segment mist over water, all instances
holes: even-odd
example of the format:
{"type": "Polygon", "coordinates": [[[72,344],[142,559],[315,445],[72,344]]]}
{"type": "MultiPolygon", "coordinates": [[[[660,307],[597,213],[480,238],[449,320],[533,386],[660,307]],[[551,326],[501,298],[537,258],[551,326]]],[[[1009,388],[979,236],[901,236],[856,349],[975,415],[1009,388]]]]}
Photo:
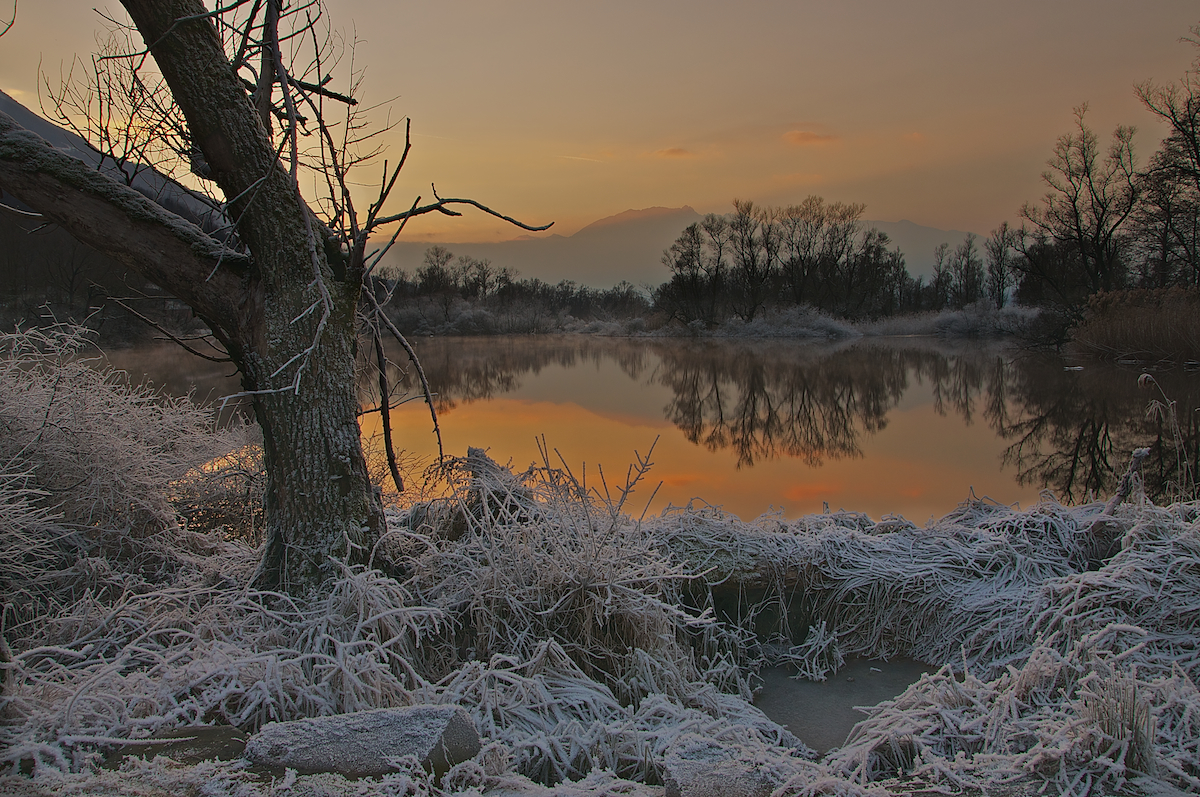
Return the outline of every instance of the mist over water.
{"type": "MultiPolygon", "coordinates": [[[[434,392],[447,454],[463,456],[467,446],[487,448],[494,458],[519,470],[542,458],[537,441],[543,437],[553,465],[566,465],[597,490],[622,486],[635,450],[644,455],[656,439],[654,467],[627,507],[636,514],[699,498],[750,519],[774,506],[790,517],[829,508],[863,511],[875,518],[897,513],[919,523],[947,513],[971,494],[1028,506],[1046,489],[1066,503],[1109,494],[1124,471],[1132,448],[1152,448],[1143,475],[1152,498],[1169,497],[1179,461],[1170,426],[1146,411],[1160,391],[1138,387],[1140,368],[1083,362],[976,342],[945,343],[929,339],[868,339],[845,343],[600,338],[573,336],[430,338],[413,341],[434,392]]],[[[144,371],[171,392],[212,399],[238,390],[230,370],[160,346],[114,353],[111,361],[134,372],[144,371]]],[[[1176,402],[1185,455],[1195,468],[1200,375],[1175,368],[1153,374],[1166,397],[1176,402]]],[[[392,410],[396,446],[426,459],[437,454],[427,408],[419,399],[392,410]]],[[[419,397],[413,370],[398,347],[390,352],[397,399],[419,397]]],[[[363,406],[379,405],[374,378],[363,378],[363,406]]],[[[363,416],[364,434],[378,432],[377,413],[363,416]]]]}

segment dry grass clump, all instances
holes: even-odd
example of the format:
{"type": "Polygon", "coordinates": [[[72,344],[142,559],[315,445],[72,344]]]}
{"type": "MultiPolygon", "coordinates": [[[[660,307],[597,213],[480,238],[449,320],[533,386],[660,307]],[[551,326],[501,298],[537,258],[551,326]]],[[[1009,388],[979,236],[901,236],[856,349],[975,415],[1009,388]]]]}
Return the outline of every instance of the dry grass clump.
{"type": "Polygon", "coordinates": [[[1105,358],[1147,361],[1200,361],[1200,290],[1175,287],[1167,289],[1138,289],[1099,293],[1089,299],[1083,320],[1071,333],[1072,340],[1081,349],[1105,358]]]}
{"type": "MultiPolygon", "coordinates": [[[[958,661],[964,648],[970,664],[1003,670],[1005,656],[1025,644],[1028,623],[1011,623],[1012,617],[1027,617],[1044,582],[1083,569],[1091,559],[1087,523],[1103,509],[1100,505],[1071,509],[1049,501],[1022,513],[984,501],[971,501],[927,529],[897,518],[875,524],[863,514],[842,512],[810,516],[791,522],[767,515],[750,524],[708,508],[698,512],[688,509],[670,511],[654,526],[663,546],[716,577],[753,578],[771,586],[770,600],[801,615],[785,624],[803,629],[824,621],[835,636],[839,654],[886,658],[902,655],[933,663],[958,661]]],[[[829,643],[809,645],[813,656],[828,656],[829,643]]]]}
{"type": "Polygon", "coordinates": [[[770,563],[775,586],[804,595],[805,621],[815,625],[809,668],[820,670],[831,632],[840,651],[871,656],[909,656],[945,667],[872,711],[845,746],[826,755],[819,772],[796,776],[788,793],[800,793],[826,776],[863,787],[884,782],[890,788],[987,789],[1034,779],[1059,793],[1084,794],[1118,788],[1130,778],[1154,774],[1184,789],[1200,789],[1200,600],[1200,504],[1122,505],[1106,515],[1103,503],[1071,508],[1047,500],[1024,512],[974,500],[925,530],[894,519],[877,524],[850,513],[811,516],[789,523],[770,516],[748,525],[733,518],[714,524],[711,509],[696,519],[688,509],[666,514],[656,530],[670,547],[717,566],[719,573],[752,572],[751,562],[770,563]],[[1094,557],[1094,528],[1105,535],[1121,527],[1117,554],[1098,562],[1094,557]]]}
{"type": "Polygon", "coordinates": [[[88,343],[78,329],[60,326],[42,330],[24,330],[0,336],[0,415],[6,430],[0,444],[0,460],[10,472],[17,467],[30,471],[37,489],[44,490],[66,525],[125,532],[143,538],[175,523],[164,479],[168,481],[229,450],[228,440],[213,431],[210,415],[184,399],[173,399],[130,383],[125,373],[99,367],[99,362],[82,356],[88,343]]]}
{"type": "Polygon", "coordinates": [[[187,532],[179,523],[171,503],[169,482],[230,449],[238,434],[213,431],[210,415],[185,400],[171,399],[130,383],[124,373],[101,367],[98,360],[84,357],[88,344],[83,331],[70,325],[0,334],[0,529],[0,549],[7,606],[3,625],[10,641],[24,635],[29,622],[50,603],[62,609],[90,592],[110,599],[148,584],[169,582],[178,569],[196,566],[189,557],[209,555],[215,543],[211,538],[187,532]]]}
{"type": "Polygon", "coordinates": [[[424,604],[445,609],[456,621],[455,652],[445,658],[451,667],[461,660],[487,660],[496,654],[527,657],[546,640],[555,640],[585,674],[610,688],[623,703],[634,703],[647,693],[665,693],[687,701],[697,700],[694,685],[715,679],[748,699],[751,692],[735,663],[720,654],[736,646],[735,638],[724,638],[711,618],[696,616],[679,607],[678,594],[691,573],[665,555],[635,521],[622,514],[620,503],[599,501],[565,470],[543,465],[516,476],[493,462],[480,450],[448,465],[452,496],[439,505],[419,505],[391,532],[409,541],[421,539],[422,547],[394,564],[412,575],[404,584],[424,604]],[[706,639],[703,662],[695,656],[692,641],[706,639]]]}
{"type": "Polygon", "coordinates": [[[263,502],[266,478],[262,448],[253,429],[235,419],[234,425],[224,431],[223,436],[232,442],[242,436],[254,440],[227,451],[189,470],[169,484],[170,503],[189,530],[204,532],[216,532],[230,539],[241,540],[255,548],[263,542],[263,502]]]}

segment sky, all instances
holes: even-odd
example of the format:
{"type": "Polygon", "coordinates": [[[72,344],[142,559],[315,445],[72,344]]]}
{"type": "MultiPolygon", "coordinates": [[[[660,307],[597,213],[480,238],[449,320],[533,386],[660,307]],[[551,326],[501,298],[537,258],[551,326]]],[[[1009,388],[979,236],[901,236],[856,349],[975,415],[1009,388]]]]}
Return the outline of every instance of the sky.
{"type": "MultiPolygon", "coordinates": [[[[413,153],[395,195],[397,209],[436,185],[443,196],[471,197],[531,224],[555,223],[552,233],[568,235],[598,219],[636,208],[691,206],[701,212],[727,212],[734,197],[775,205],[795,203],[814,193],[831,200],[867,203],[867,218],[986,233],[1043,193],[1040,175],[1057,137],[1071,129],[1073,107],[1088,102],[1087,122],[1105,137],[1120,123],[1137,125],[1139,154],[1149,156],[1165,131],[1139,104],[1132,87],[1142,80],[1177,81],[1199,51],[1180,40],[1200,18],[1200,6],[1192,0],[800,0],[790,2],[637,0],[458,0],[447,2],[328,0],[334,26],[359,41],[354,60],[367,68],[363,102],[387,104],[373,117],[381,123],[407,116],[413,120],[413,153]]],[[[36,109],[38,69],[56,78],[76,55],[88,56],[103,20],[93,8],[122,14],[114,0],[19,0],[16,24],[0,41],[0,89],[36,109]]],[[[506,240],[521,232],[473,212],[462,219],[422,218],[405,230],[409,239],[453,242],[506,240]]],[[[390,139],[394,157],[402,140],[390,139]]]]}

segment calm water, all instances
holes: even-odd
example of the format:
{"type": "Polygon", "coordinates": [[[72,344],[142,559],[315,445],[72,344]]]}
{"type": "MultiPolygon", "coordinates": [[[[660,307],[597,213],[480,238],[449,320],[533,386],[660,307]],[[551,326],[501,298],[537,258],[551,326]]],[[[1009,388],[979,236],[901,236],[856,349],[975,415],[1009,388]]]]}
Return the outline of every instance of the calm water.
{"type": "MultiPolygon", "coordinates": [[[[946,513],[973,493],[1007,504],[1029,505],[1047,488],[1065,502],[1111,491],[1135,446],[1153,447],[1145,475],[1152,493],[1165,490],[1177,459],[1165,428],[1145,412],[1158,391],[1137,387],[1141,368],[1110,366],[969,343],[948,345],[926,339],[868,340],[833,345],[796,342],[595,339],[567,337],[425,339],[413,341],[434,390],[447,453],[461,456],[472,445],[519,469],[541,460],[537,443],[543,436],[553,459],[599,488],[601,469],[611,489],[624,483],[627,466],[654,444],[652,472],[627,505],[635,514],[699,498],[750,519],[773,507],[792,517],[829,507],[863,511],[874,517],[898,513],[919,523],[946,513]]],[[[111,361],[135,374],[145,373],[170,392],[214,399],[239,389],[227,366],[213,365],[164,345],[116,352],[111,361]]],[[[1183,434],[1195,461],[1200,375],[1178,369],[1154,372],[1168,397],[1178,402],[1183,434]]],[[[392,413],[397,447],[429,458],[437,451],[426,406],[413,400],[392,413]]],[[[378,415],[367,415],[362,423],[366,434],[378,431],[378,415]]],[[[378,401],[364,381],[364,405],[378,401]]],[[[395,375],[414,394],[410,373],[395,375]]],[[[398,349],[389,354],[396,363],[406,362],[398,349]]]]}

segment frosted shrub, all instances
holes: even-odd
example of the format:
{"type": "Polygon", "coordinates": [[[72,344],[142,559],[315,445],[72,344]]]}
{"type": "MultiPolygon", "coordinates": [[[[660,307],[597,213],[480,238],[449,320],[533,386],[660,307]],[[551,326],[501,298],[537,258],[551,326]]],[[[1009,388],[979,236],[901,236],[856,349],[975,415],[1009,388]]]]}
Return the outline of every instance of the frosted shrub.
{"type": "Polygon", "coordinates": [[[170,501],[170,481],[229,451],[235,436],[212,431],[211,414],[182,399],[171,399],[130,383],[124,373],[101,367],[99,360],[84,357],[88,344],[80,329],[56,326],[47,330],[21,330],[0,336],[0,486],[0,528],[5,529],[0,560],[22,563],[8,573],[41,595],[66,601],[88,588],[119,593],[133,586],[121,572],[154,582],[168,577],[187,553],[208,551],[211,541],[181,529],[170,501]],[[81,576],[88,561],[105,562],[101,570],[114,574],[93,580],[81,576]]]}

